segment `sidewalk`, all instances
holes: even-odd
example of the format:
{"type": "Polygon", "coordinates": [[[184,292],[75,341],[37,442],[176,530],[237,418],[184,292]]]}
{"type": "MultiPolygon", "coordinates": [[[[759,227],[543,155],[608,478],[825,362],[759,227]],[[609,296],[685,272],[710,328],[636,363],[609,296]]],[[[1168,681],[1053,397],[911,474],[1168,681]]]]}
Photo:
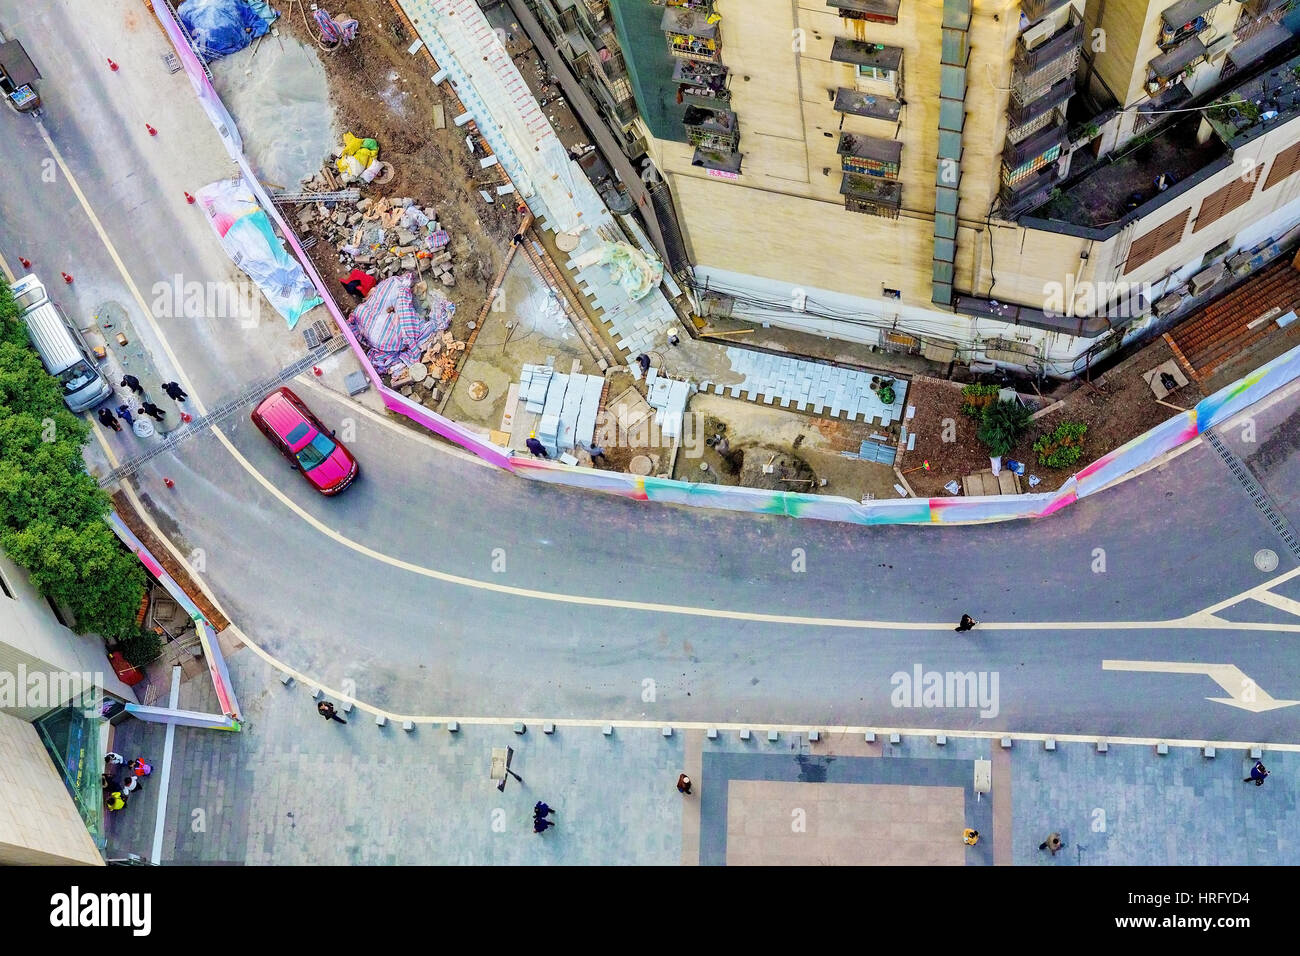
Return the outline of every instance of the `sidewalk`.
{"type": "MultiPolygon", "coordinates": [[[[277,673],[250,649],[229,656],[230,673],[246,706],[244,731],[239,734],[178,728],[161,862],[221,864],[709,865],[868,864],[941,865],[1231,865],[1300,863],[1300,814],[1293,793],[1300,753],[1264,753],[1272,775],[1262,788],[1241,783],[1250,762],[1243,751],[1222,751],[1208,759],[1197,749],[1113,745],[1103,754],[1093,744],[1061,743],[1051,752],[1039,741],[1017,739],[1008,751],[996,739],[903,735],[898,744],[851,735],[780,733],[774,741],[757,725],[746,742],[732,729],[710,741],[703,730],[614,727],[561,725],[549,736],[538,722],[516,736],[512,721],[462,723],[454,734],[445,725],[377,726],[372,715],[354,709],[346,726],[320,719],[307,686],[281,686],[277,673]],[[525,782],[508,779],[503,793],[489,777],[491,750],[513,747],[512,768],[525,782]],[[540,836],[531,831],[531,807],[540,799],[555,808],[557,827],[540,836]],[[991,761],[991,793],[975,794],[975,760],[991,761]],[[1037,848],[1050,832],[1059,832],[1066,846],[1055,857],[1037,848]],[[678,795],[674,782],[683,770],[696,781],[692,796],[678,795]],[[969,825],[982,833],[977,847],[964,847],[960,832],[969,825]]],[[[154,826],[148,803],[160,780],[162,729],[130,721],[119,728],[117,748],[155,757],[156,775],[111,830],[110,851],[148,854],[154,826]]],[[[182,708],[215,710],[212,689],[201,678],[182,685],[182,708]]]]}

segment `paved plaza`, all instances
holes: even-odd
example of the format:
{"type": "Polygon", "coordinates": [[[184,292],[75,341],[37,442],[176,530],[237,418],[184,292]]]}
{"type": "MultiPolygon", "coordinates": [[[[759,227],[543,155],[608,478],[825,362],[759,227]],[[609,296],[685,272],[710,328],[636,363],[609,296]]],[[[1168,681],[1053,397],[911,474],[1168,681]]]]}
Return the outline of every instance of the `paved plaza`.
{"type": "MultiPolygon", "coordinates": [[[[868,742],[865,734],[792,732],[718,730],[714,740],[704,728],[605,726],[531,722],[520,736],[512,722],[463,721],[453,733],[445,723],[377,726],[374,714],[355,708],[344,725],[320,719],[309,687],[281,684],[278,672],[247,647],[227,660],[247,718],[240,733],[177,728],[159,862],[228,865],[288,864],[1001,865],[1295,864],[1300,861],[1300,815],[1294,794],[1300,754],[1265,752],[1272,774],[1262,788],[1241,783],[1251,763],[1245,751],[1174,747],[1161,756],[1154,746],[1060,742],[1050,751],[1042,740],[1016,738],[1008,750],[998,738],[903,735],[893,744],[887,731],[868,742]],[[511,776],[502,791],[490,777],[492,750],[512,747],[511,776]],[[556,809],[556,826],[541,836],[532,832],[532,806],[540,799],[556,809]],[[1050,832],[1059,832],[1066,846],[1055,856],[1037,848],[1050,832]],[[976,766],[988,760],[990,792],[976,793],[976,766]],[[691,796],[679,795],[674,784],[683,770],[695,780],[691,796]],[[966,826],[982,834],[974,848],[961,843],[966,826]]],[[[115,749],[152,758],[158,770],[124,812],[109,815],[109,857],[152,854],[158,794],[162,785],[165,727],[130,719],[116,728],[115,749]]],[[[215,696],[204,678],[182,684],[181,708],[215,711],[215,696]]]]}

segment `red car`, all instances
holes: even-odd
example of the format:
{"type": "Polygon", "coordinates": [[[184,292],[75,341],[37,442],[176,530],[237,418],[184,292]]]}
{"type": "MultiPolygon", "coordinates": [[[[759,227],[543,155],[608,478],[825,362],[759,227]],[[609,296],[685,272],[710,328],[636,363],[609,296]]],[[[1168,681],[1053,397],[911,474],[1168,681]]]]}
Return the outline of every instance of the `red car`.
{"type": "Polygon", "coordinates": [[[339,494],[354,481],[359,471],[357,462],[348,451],[319,421],[296,394],[287,387],[281,387],[262,400],[251,414],[251,419],[290,461],[295,469],[300,470],[318,491],[327,496],[339,494]]]}

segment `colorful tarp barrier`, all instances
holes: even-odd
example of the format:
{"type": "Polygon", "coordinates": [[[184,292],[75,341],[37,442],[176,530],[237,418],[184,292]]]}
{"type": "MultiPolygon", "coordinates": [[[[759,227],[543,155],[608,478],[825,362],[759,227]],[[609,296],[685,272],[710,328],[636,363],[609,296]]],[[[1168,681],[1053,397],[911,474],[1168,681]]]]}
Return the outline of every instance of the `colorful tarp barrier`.
{"type": "Polygon", "coordinates": [[[234,263],[255,282],[272,305],[286,320],[290,328],[294,328],[302,314],[324,301],[296,259],[287,253],[256,197],[242,179],[217,181],[199,189],[196,198],[206,214],[223,247],[234,263]]]}
{"type": "Polygon", "coordinates": [[[440,294],[432,293],[435,304],[429,316],[421,316],[416,307],[412,292],[413,275],[406,273],[382,280],[349,316],[348,321],[361,343],[367,347],[367,354],[374,368],[381,373],[417,361],[433,334],[448,329],[456,306],[440,294]]]}
{"type": "Polygon", "coordinates": [[[321,32],[322,41],[331,45],[341,43],[346,47],[355,39],[359,26],[358,21],[350,17],[345,16],[337,18],[333,17],[325,10],[318,8],[313,12],[313,16],[321,32]]]}

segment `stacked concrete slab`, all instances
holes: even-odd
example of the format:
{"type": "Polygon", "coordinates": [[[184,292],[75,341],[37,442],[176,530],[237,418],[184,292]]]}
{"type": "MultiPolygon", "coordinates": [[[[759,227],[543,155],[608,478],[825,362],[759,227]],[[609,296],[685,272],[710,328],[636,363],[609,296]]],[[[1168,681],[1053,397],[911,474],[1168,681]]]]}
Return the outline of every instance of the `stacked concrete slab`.
{"type": "Polygon", "coordinates": [[[902,418],[907,388],[906,381],[895,379],[892,386],[895,397],[893,403],[885,405],[871,388],[871,373],[746,349],[731,347],[725,349],[733,371],[741,376],[741,381],[731,384],[702,382],[700,388],[706,390],[711,386],[715,394],[772,404],[833,418],[869,422],[884,426],[902,418]]]}
{"type": "Polygon", "coordinates": [[[580,444],[590,444],[593,438],[604,382],[601,376],[556,373],[551,367],[542,365],[523,365],[518,393],[527,410],[540,415],[535,430],[537,438],[554,458],[580,444]]]}
{"type": "Polygon", "coordinates": [[[647,377],[648,390],[647,399],[650,406],[655,409],[655,424],[666,438],[681,438],[682,426],[686,404],[692,391],[691,384],[686,381],[676,380],[658,375],[657,370],[651,369],[647,377]]]}

